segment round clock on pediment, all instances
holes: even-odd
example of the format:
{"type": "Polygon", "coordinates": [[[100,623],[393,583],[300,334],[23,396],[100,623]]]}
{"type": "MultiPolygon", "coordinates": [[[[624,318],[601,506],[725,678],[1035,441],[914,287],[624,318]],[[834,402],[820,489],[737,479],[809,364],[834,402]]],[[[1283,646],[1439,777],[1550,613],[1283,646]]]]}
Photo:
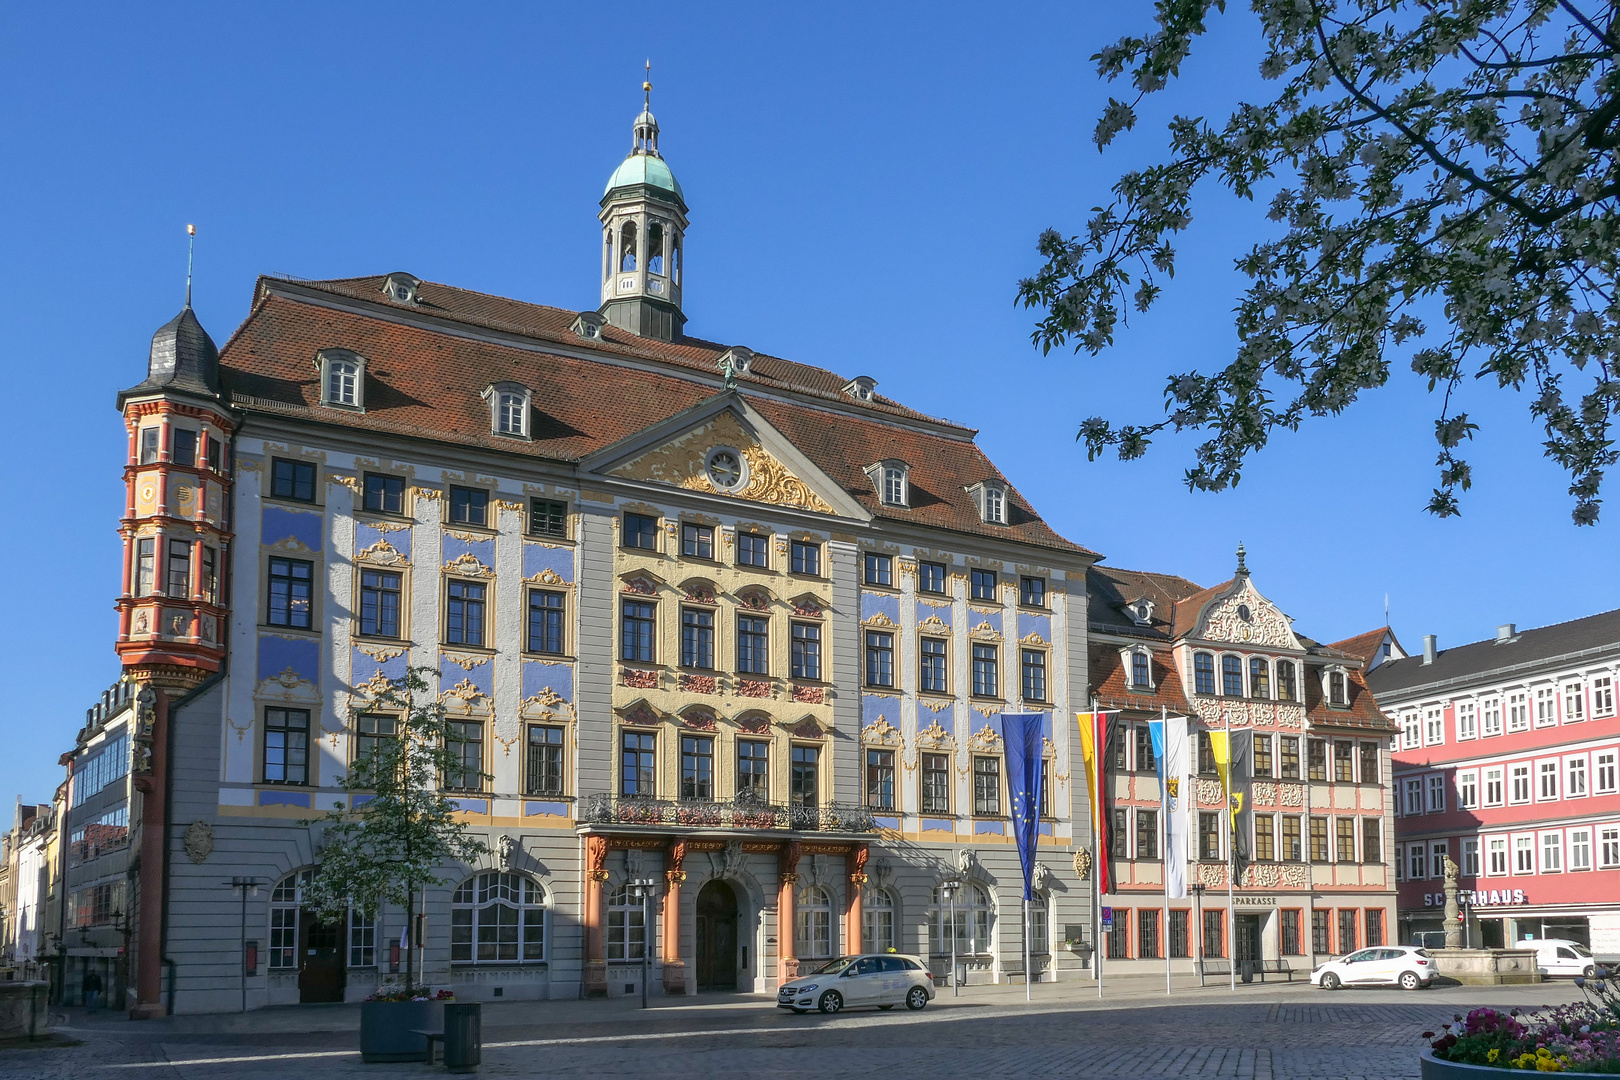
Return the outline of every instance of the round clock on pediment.
{"type": "Polygon", "coordinates": [[[748,476],[747,464],[739,452],[729,447],[717,447],[709,452],[705,466],[707,479],[715,489],[727,492],[734,492],[741,489],[746,483],[748,476]]]}

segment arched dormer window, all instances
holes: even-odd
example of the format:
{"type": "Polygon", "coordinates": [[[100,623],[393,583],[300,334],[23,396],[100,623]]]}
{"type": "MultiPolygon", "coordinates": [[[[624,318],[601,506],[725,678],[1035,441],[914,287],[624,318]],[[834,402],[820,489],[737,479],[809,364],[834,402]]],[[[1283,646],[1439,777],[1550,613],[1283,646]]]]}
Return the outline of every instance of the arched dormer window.
{"type": "Polygon", "coordinates": [[[529,434],[530,393],[527,387],[515,383],[503,382],[493,384],[485,390],[483,396],[490,404],[492,412],[492,430],[495,434],[523,438],[527,438],[529,434]]]}
{"type": "Polygon", "coordinates": [[[1008,493],[1006,485],[999,480],[993,478],[980,481],[966,489],[973,499],[982,521],[988,524],[1005,525],[1007,521],[1007,511],[1008,493]]]}
{"type": "Polygon", "coordinates": [[[1194,685],[1195,693],[1212,695],[1216,693],[1213,655],[1206,653],[1195,653],[1194,658],[1194,685]]]}
{"type": "Polygon", "coordinates": [[[321,403],[326,406],[362,410],[364,406],[363,398],[365,358],[348,349],[333,348],[321,350],[317,355],[316,363],[320,373],[321,403]]]}
{"type": "Polygon", "coordinates": [[[1249,663],[1249,678],[1250,696],[1257,698],[1271,698],[1269,662],[1263,657],[1251,657],[1249,663]]]}
{"type": "Polygon", "coordinates": [[[1277,697],[1279,701],[1298,701],[1297,689],[1296,669],[1293,661],[1280,659],[1277,663],[1277,697]]]}
{"type": "Polygon", "coordinates": [[[1222,696],[1241,697],[1244,693],[1243,670],[1242,661],[1240,657],[1233,655],[1223,655],[1221,659],[1222,663],[1222,696]]]}
{"type": "Polygon", "coordinates": [[[865,402],[872,402],[875,392],[876,380],[864,375],[855,377],[842,388],[844,393],[858,401],[865,402]]]}
{"type": "Polygon", "coordinates": [[[883,504],[888,506],[909,507],[909,466],[905,462],[895,459],[886,459],[867,467],[867,473],[872,480],[883,504]]]}

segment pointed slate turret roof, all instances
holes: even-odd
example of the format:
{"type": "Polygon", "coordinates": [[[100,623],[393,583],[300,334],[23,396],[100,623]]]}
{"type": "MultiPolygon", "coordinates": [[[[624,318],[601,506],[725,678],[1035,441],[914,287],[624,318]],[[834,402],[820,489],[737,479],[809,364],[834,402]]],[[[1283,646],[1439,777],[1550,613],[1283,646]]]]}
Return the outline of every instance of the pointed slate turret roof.
{"type": "Polygon", "coordinates": [[[175,391],[197,395],[213,400],[218,398],[220,389],[219,374],[220,358],[217,348],[188,303],[178,314],[153,335],[149,356],[148,376],[143,382],[118,394],[118,408],[130,396],[153,391],[175,391]]]}

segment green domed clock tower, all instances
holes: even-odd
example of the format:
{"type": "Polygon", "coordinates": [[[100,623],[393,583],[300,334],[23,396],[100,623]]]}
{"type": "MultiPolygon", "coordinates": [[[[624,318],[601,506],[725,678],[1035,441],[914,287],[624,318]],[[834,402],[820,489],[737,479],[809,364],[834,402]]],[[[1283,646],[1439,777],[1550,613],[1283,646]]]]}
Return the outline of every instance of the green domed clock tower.
{"type": "Polygon", "coordinates": [[[684,240],[688,212],[680,186],[658,149],[658,125],[650,109],[651,82],[644,82],[645,107],[633,124],[633,150],[611,175],[601,201],[600,219],[604,226],[601,315],[612,325],[644,337],[673,342],[681,337],[685,319],[682,308],[684,240]]]}

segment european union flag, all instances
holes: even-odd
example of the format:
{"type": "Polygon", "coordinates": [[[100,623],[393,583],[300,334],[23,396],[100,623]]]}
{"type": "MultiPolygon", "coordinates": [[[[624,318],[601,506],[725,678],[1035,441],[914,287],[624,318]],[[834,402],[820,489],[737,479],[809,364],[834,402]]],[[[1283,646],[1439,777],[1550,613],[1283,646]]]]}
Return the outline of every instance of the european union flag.
{"type": "Polygon", "coordinates": [[[1012,824],[1024,880],[1024,899],[1034,900],[1032,879],[1039,826],[1043,772],[1043,714],[1007,714],[1001,716],[1008,774],[1012,824]]]}

